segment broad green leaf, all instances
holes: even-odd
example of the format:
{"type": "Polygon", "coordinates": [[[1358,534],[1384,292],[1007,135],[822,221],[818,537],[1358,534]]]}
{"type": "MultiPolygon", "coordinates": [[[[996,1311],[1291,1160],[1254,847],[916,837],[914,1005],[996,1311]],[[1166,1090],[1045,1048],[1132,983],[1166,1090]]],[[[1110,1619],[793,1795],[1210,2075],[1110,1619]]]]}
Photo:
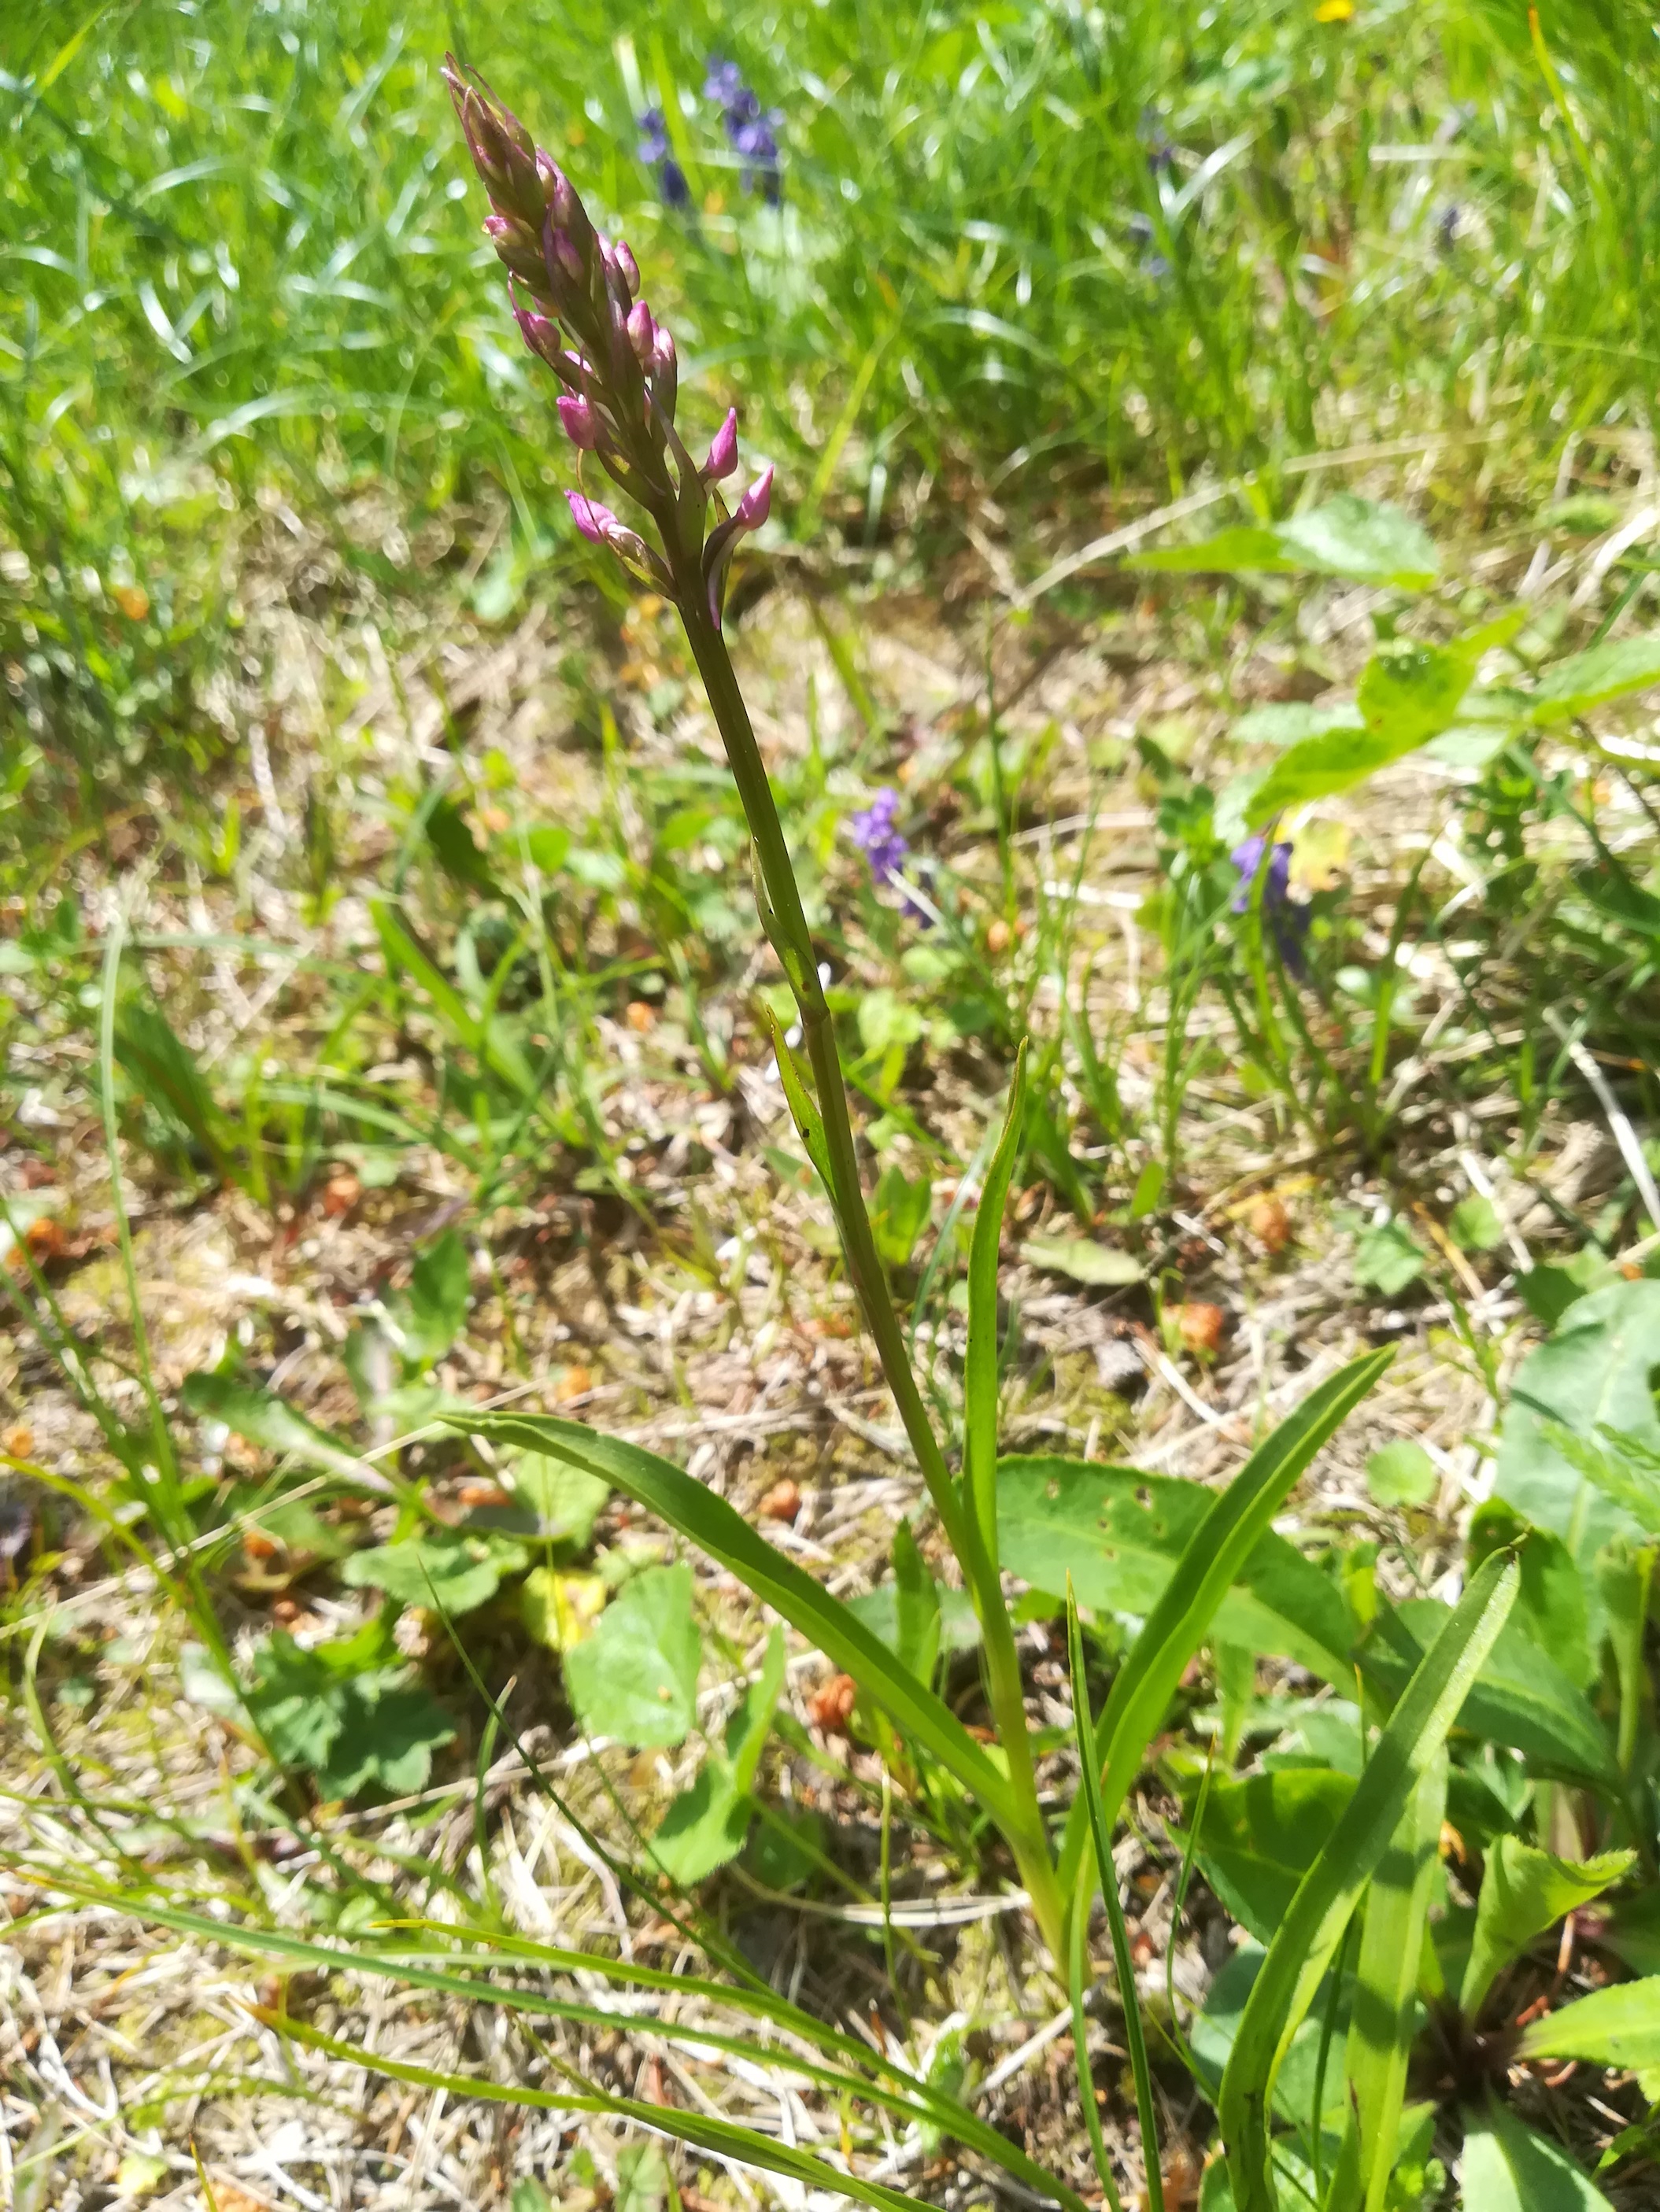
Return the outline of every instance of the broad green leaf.
{"type": "Polygon", "coordinates": [[[922,1036],[927,1024],[921,1012],[891,988],[883,986],[862,994],[859,999],[856,1018],[860,1042],[867,1054],[881,1054],[897,1048],[905,1050],[922,1036]]]}
{"type": "Polygon", "coordinates": [[[1460,2010],[1473,2022],[1496,1977],[1538,1936],[1623,1877],[1635,1861],[1634,1852],[1618,1850],[1584,1862],[1565,1862],[1512,1836],[1502,1836],[1486,1856],[1471,1952],[1459,1996],[1460,2010]]]}
{"type": "Polygon", "coordinates": [[[774,1626],[760,1674],[749,1686],[727,1727],[724,1753],[710,1753],[692,1784],[672,1802],[650,1844],[654,1857],[678,1882],[688,1886],[702,1881],[742,1850],[751,1817],[751,1790],[772,1723],[783,1680],[786,1656],[781,1630],[774,1626]]]}
{"type": "Polygon", "coordinates": [[[520,1592],[520,1617],[527,1632],[538,1643],[552,1650],[565,1651],[592,1634],[603,1613],[610,1590],[603,1577],[593,1572],[568,1572],[551,1566],[538,1566],[527,1575],[520,1592]]]}
{"type": "Polygon", "coordinates": [[[1371,1453],[1365,1462],[1365,1480],[1370,1494],[1379,1505],[1423,1505],[1435,1496],[1440,1479],[1434,1463],[1422,1446],[1410,1438],[1396,1438],[1371,1453]]]}
{"type": "Polygon", "coordinates": [[[670,2197],[672,2184],[668,2166],[660,2146],[655,2140],[626,2145],[618,2154],[617,2163],[617,2185],[613,2198],[614,2212],[660,2212],[670,2197]]]}
{"type": "MultiPolygon", "coordinates": [[[[972,1650],[981,1641],[981,1627],[968,1591],[935,1580],[933,1589],[939,1609],[939,1650],[946,1654],[972,1650]]],[[[900,1595],[897,1581],[891,1577],[845,1601],[850,1612],[897,1656],[901,1654],[900,1595]]]]}
{"type": "Polygon", "coordinates": [[[1660,1975],[1599,1990],[1537,2020],[1524,2031],[1517,2055],[1523,2058],[1572,2058],[1637,2073],[1644,2094],[1652,2101],[1660,2097],[1660,1975]]]}
{"type": "Polygon", "coordinates": [[[1481,2118],[1472,2118],[1466,2128],[1462,2168],[1462,2212],[1614,2212],[1608,2200],[1555,2142],[1526,2125],[1494,2099],[1481,2118]]]}
{"type": "MultiPolygon", "coordinates": [[[[1002,1565],[1037,1589],[1064,1589],[1069,1574],[1079,1601],[1095,1610],[1148,1617],[1167,1589],[1178,1563],[1214,1507],[1215,1494],[1199,1484],[1070,1459],[1014,1455],[1000,1461],[998,1471],[999,1542],[1002,1565]]],[[[1331,1680],[1347,1679],[1352,1631],[1346,1607],[1334,1583],[1271,1529],[1261,1537],[1242,1565],[1237,1582],[1219,1601],[1209,1637],[1297,1661],[1331,1680]]]]}
{"type": "Polygon", "coordinates": [[[187,1411],[198,1419],[221,1421],[229,1431],[265,1450],[294,1455],[306,1464],[324,1469],[356,1486],[385,1492],[392,1487],[385,1475],[360,1459],[347,1445],[271,1391],[237,1377],[199,1371],[185,1377],[179,1394],[187,1411]]]}
{"type": "Polygon", "coordinates": [[[465,1244],[453,1229],[447,1230],[414,1262],[409,1289],[398,1305],[396,1316],[404,1341],[401,1348],[405,1358],[422,1365],[429,1365],[446,1353],[465,1325],[469,1297],[469,1264],[465,1244]]]}
{"type": "MultiPolygon", "coordinates": [[[[1651,1380],[1660,1351],[1660,1280],[1616,1281],[1572,1304],[1551,1340],[1529,1355],[1517,1375],[1501,1428],[1493,1489],[1535,1523],[1561,1536],[1588,1578],[1595,1556],[1614,1536],[1644,1534],[1642,1523],[1588,1480],[1551,1439],[1552,1423],[1590,1443],[1602,1425],[1630,1433],[1640,1442],[1660,1449],[1660,1427],[1651,1380]]],[[[1594,1643],[1601,1640],[1601,1603],[1594,1593],[1590,1626],[1594,1643]]]]}
{"type": "Polygon", "coordinates": [[[1396,508],[1344,492],[1278,526],[1234,526],[1196,544],[1168,548],[1138,556],[1130,567],[1182,573],[1257,573],[1329,574],[1359,581],[1418,590],[1435,580],[1439,560],[1432,541],[1417,523],[1396,508]]]}
{"type": "Polygon", "coordinates": [[[1006,1779],[947,1706],[900,1665],[870,1629],[795,1564],[777,1551],[729,1504],[667,1462],[630,1443],[557,1419],[503,1413],[450,1417],[453,1425],[505,1444],[550,1454],[594,1472],[734,1573],[752,1593],[792,1624],[890,1715],[895,1724],[940,1759],[1006,1833],[1019,1831],[1020,1820],[1006,1779]]]}
{"type": "Polygon", "coordinates": [[[403,1605],[440,1610],[453,1616],[470,1612],[493,1597],[503,1577],[523,1569],[526,1554],[522,1543],[496,1535],[468,1535],[452,1531],[435,1530],[406,1540],[357,1552],[341,1568],[341,1579],[350,1586],[378,1588],[403,1605]]]}
{"type": "Polygon", "coordinates": [[[964,1488],[969,1516],[977,1533],[981,1561],[963,1563],[970,1571],[977,1565],[984,1579],[970,1575],[982,1592],[981,1610],[984,1611],[999,1560],[997,1468],[1000,1341],[998,1304],[999,1258],[1006,1200],[1019,1146],[1026,1095],[1026,1046],[1023,1040],[1017,1056],[1003,1127],[986,1175],[971,1240],[968,1279],[968,1322],[964,1372],[964,1488]]]}
{"type": "Polygon", "coordinates": [[[1498,1249],[1505,1240],[1505,1224],[1493,1200],[1479,1193],[1468,1195],[1455,1206],[1447,1225],[1453,1241],[1462,1250],[1487,1252],[1498,1249]]]}
{"type": "MultiPolygon", "coordinates": [[[[1511,1620],[1499,1635],[1462,1708],[1461,1728],[1493,1743],[1523,1752],[1537,1768],[1607,1787],[1616,1782],[1611,1744],[1605,1729],[1579,1689],[1527,1631],[1511,1620]]],[[[1398,1693],[1445,1625],[1449,1611],[1438,1600],[1411,1600],[1382,1613],[1356,1656],[1363,1670],[1386,1694],[1398,1693]]]]}
{"type": "Polygon", "coordinates": [[[593,1635],[563,1652],[565,1679],[573,1707],[585,1732],[643,1747],[674,1747],[683,1741],[694,1724],[702,1644],[692,1607],[692,1571],[688,1565],[648,1568],[628,1583],[601,1618],[593,1635]]]}
{"type": "Polygon", "coordinates": [[[610,1493],[610,1486],[600,1477],[545,1455],[529,1453],[520,1455],[506,1472],[515,1498],[537,1516],[539,1537],[581,1547],[588,1544],[595,1522],[610,1493]]]}
{"type": "Polygon", "coordinates": [[[423,1789],[430,1773],[432,1751],[456,1734],[452,1720],[404,1667],[374,1663],[387,1645],[377,1621],[356,1636],[304,1650],[280,1629],[257,1649],[246,1704],[274,1757],[285,1765],[305,1765],[314,1773],[325,1799],[346,1798],[373,1784],[397,1796],[423,1789]]]}
{"type": "MultiPolygon", "coordinates": [[[[1192,2030],[1191,2043],[1199,2075],[1213,2102],[1223,2080],[1254,1985],[1262,1971],[1266,1953],[1255,1941],[1242,1944],[1215,1976],[1192,2030]]],[[[1273,2105],[1275,2115],[1296,2131],[1296,2151],[1305,2157],[1313,2133],[1321,2021],[1317,2015],[1304,2021],[1292,2042],[1274,2085],[1273,2105]]],[[[1347,1990],[1340,1993],[1334,2036],[1320,2097],[1320,2120],[1327,2143],[1334,2148],[1341,2137],[1346,2110],[1343,2048],[1348,2021],[1347,1990]]],[[[1293,2192],[1286,2191],[1281,2212],[1289,2212],[1298,2201],[1293,2192]]],[[[1231,2191],[1222,2201],[1231,2207],[1234,2201],[1231,2191]]],[[[1216,2169],[1225,2171],[1225,2160],[1218,2160],[1216,2169]]]]}
{"type": "MultiPolygon", "coordinates": [[[[1541,1423],[1542,1440],[1616,1507],[1637,1522],[1647,1535],[1660,1534],[1660,1480],[1650,1461],[1654,1448],[1625,1432],[1602,1427],[1594,1440],[1579,1435],[1555,1420],[1541,1423]]],[[[1631,1540],[1623,1533],[1610,1540],[1618,1543],[1631,1540]]]]}
{"type": "Polygon", "coordinates": [[[1522,1582],[1510,1629],[1527,1633],[1579,1690],[1590,1689],[1596,1674],[1596,1659],[1590,1643],[1585,1579],[1561,1538],[1529,1522],[1502,1499],[1488,1498],[1475,1511],[1466,1540],[1467,1566],[1471,1570],[1494,1550],[1514,1546],[1521,1563],[1522,1582]]]}
{"type": "Polygon", "coordinates": [[[1350,1777],[1317,1767],[1300,1767],[1211,1784],[1195,1839],[1196,1862],[1219,1901],[1262,1944],[1271,1942],[1303,1878],[1349,1802],[1355,1784],[1350,1777]]]}
{"type": "Polygon", "coordinates": [[[933,1683],[941,1644],[940,1606],[936,1584],[924,1563],[909,1523],[901,1519],[896,1529],[892,1549],[896,1650],[901,1662],[921,1681],[933,1683]]]}
{"type": "Polygon", "coordinates": [[[1285,748],[1336,732],[1355,732],[1365,729],[1365,719],[1357,705],[1351,702],[1340,702],[1323,706],[1297,702],[1273,702],[1248,711],[1234,726],[1232,735],[1241,744],[1268,744],[1285,748]]]}
{"type": "Polygon", "coordinates": [[[1240,2212],[1274,2212],[1274,2193],[1270,2178],[1268,2118],[1275,2074],[1330,1965],[1345,1928],[1424,1775],[1440,1757],[1449,1730],[1512,1604],[1519,1576],[1513,1561],[1496,1556],[1481,1569],[1395,1705],[1345,1812],[1299,1888],[1254,1985],[1222,2084],[1219,2111],[1240,2212]]]}
{"type": "Polygon", "coordinates": [[[1367,1889],[1346,2052],[1346,2068],[1351,2101],[1339,2176],[1326,2212],[1382,2212],[1397,2154],[1410,2055],[1420,2014],[1418,1988],[1429,1909],[1439,1867],[1438,1844],[1446,1802],[1448,1764],[1444,1750],[1426,1765],[1367,1889]]]}
{"type": "Polygon", "coordinates": [[[1530,696],[1530,718],[1535,725],[1548,727],[1560,725],[1622,696],[1646,690],[1660,683],[1660,635],[1648,635],[1608,641],[1548,667],[1530,696]]]}
{"type": "Polygon", "coordinates": [[[1020,1248],[1020,1257],[1029,1264],[1092,1286],[1124,1287],[1140,1281],[1145,1269],[1134,1254],[1083,1237],[1030,1238],[1020,1248]]]}
{"type": "Polygon", "coordinates": [[[897,1165],[889,1164],[879,1176],[872,1194],[870,1211],[873,1231],[879,1255],[888,1268],[902,1268],[909,1263],[920,1235],[929,1222],[932,1198],[932,1182],[926,1175],[909,1180],[897,1165]]]}
{"type": "MultiPolygon", "coordinates": [[[[1393,1354],[1387,1347],[1352,1362],[1317,1387],[1255,1450],[1226,1490],[1216,1498],[1185,1547],[1176,1569],[1117,1674],[1097,1729],[1097,1751],[1103,1763],[1102,1797],[1110,1828],[1190,1659],[1210,1632],[1216,1612],[1293,1486],[1326,1442],[1384,1371],[1393,1354]]],[[[1074,1801],[1064,1833],[1060,1865],[1062,1895],[1072,1896],[1087,1840],[1085,1809],[1074,1801]]]]}
{"type": "Polygon", "coordinates": [[[1422,1249],[1402,1224],[1393,1218],[1383,1224],[1366,1226],[1357,1235],[1354,1255],[1354,1279],[1360,1288],[1375,1290],[1386,1297],[1396,1297],[1422,1273],[1426,1258],[1422,1249]]]}
{"type": "Polygon", "coordinates": [[[1412,752],[1452,725],[1485,643],[1474,636],[1446,646],[1397,645],[1375,656],[1362,672],[1356,700],[1362,727],[1335,726],[1288,748],[1255,792],[1247,807],[1247,823],[1256,829],[1282,811],[1347,789],[1389,763],[1412,752]]]}

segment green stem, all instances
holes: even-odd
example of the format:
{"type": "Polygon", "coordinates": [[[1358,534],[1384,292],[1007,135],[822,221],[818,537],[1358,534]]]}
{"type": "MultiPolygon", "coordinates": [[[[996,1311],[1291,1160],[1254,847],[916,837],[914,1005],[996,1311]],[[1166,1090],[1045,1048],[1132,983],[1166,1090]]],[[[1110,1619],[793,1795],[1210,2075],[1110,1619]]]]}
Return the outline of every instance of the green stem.
{"type": "Polygon", "coordinates": [[[989,1557],[951,1472],[916,1382],[866,1207],[844,1080],[813,946],[772,790],[724,639],[708,613],[698,584],[680,592],[678,610],[723,740],[753,842],[763,921],[794,994],[824,1127],[832,1197],[850,1274],[901,1419],[946,1537],[969,1577],[985,1635],[988,1692],[1021,1816],[1019,1830],[1007,1837],[1043,1932],[1058,1965],[1064,1960],[1065,1912],[1036,1787],[1018,1658],[994,1560],[989,1557]]]}

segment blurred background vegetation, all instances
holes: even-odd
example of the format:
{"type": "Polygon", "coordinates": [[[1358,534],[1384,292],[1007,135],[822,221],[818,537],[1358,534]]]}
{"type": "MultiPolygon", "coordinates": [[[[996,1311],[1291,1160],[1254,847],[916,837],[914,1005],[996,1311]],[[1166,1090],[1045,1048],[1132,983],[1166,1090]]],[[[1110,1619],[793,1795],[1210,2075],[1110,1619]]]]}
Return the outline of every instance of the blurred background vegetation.
{"type": "Polygon", "coordinates": [[[661,9],[620,0],[602,13],[536,0],[513,9],[373,0],[31,7],[10,21],[0,72],[0,629],[10,732],[0,820],[15,851],[143,767],[198,771],[223,743],[205,685],[246,617],[242,572],[261,523],[287,513],[329,528],[366,489],[391,501],[378,545],[341,536],[342,558],[386,588],[461,590],[487,621],[587,566],[556,503],[548,401],[515,342],[437,68],[452,42],[562,151],[590,201],[632,239],[653,300],[676,316],[691,420],[741,404],[750,447],[780,465],[786,533],[882,552],[902,521],[947,544],[991,501],[997,523],[1105,507],[1137,486],[1177,495],[1203,471],[1243,471],[1265,512],[1283,505],[1287,458],[1445,427],[1468,434],[1468,465],[1442,478],[1487,510],[1527,484],[1584,425],[1647,422],[1654,382],[1660,222],[1660,44],[1643,0],[1158,0],[882,9],[866,1],[661,9]],[[702,90],[710,55],[730,58],[779,119],[780,202],[751,190],[702,90]],[[666,209],[637,121],[660,108],[690,204],[666,209]]]}

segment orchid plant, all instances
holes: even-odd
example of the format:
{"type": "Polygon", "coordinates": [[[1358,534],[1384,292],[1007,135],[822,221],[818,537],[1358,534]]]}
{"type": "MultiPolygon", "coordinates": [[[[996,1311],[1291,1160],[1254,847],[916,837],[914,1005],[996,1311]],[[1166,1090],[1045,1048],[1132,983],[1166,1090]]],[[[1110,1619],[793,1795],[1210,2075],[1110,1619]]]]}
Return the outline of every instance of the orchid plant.
{"type": "MultiPolygon", "coordinates": [[[[931,1665],[909,1662],[713,1492],[666,1460],[575,1422],[508,1413],[455,1416],[467,1431],[596,1473],[712,1557],[848,1675],[906,1753],[933,1760],[1005,1840],[1018,1870],[1039,1935],[1068,1985],[1083,2079],[1088,1923],[1098,1890],[1106,1907],[1137,2088],[1147,2203],[1163,2208],[1155,2115],[1111,1848],[1112,1830],[1181,1679],[1301,1474],[1388,1364],[1388,1351],[1362,1356],[1328,1377],[1256,1448],[1227,1489],[1208,1498],[1097,1717],[1091,1713],[1075,1603],[1067,1598],[1080,1787],[1054,1832],[1040,1789],[1014,1626],[1003,1588],[998,1522],[999,1262],[1004,1205],[1021,1149],[1025,1048],[1016,1054],[1000,1133],[985,1168],[971,1243],[960,1436],[942,1435],[927,1410],[873,1227],[830,1011],[774,795],[722,630],[726,583],[735,548],[768,518],[774,477],[764,468],[729,507],[721,489],[739,471],[738,416],[729,411],[700,463],[677,427],[678,363],[674,340],[642,295],[640,267],[626,243],[602,237],[562,168],[478,79],[449,58],[445,71],[472,161],[492,202],[485,228],[507,272],[513,309],[526,345],[558,379],[557,415],[582,467],[598,465],[639,514],[637,527],[581,488],[567,492],[576,527],[639,581],[673,602],[703,682],[748,822],[758,916],[794,996],[804,1059],[775,1020],[773,1040],[788,1109],[834,1208],[846,1265],[939,1527],[976,1610],[993,1742],[970,1731],[933,1687],[931,1665]]],[[[1304,1908],[1274,1943],[1237,2035],[1219,2100],[1241,2212],[1266,2212],[1274,2201],[1268,2116],[1280,2059],[1316,1996],[1350,1917],[1437,1761],[1468,1682],[1502,1624],[1517,1586],[1514,1560],[1500,1552],[1483,1565],[1394,1706],[1347,1816],[1310,1873],[1304,1908]]],[[[1353,2167],[1367,2186],[1390,2166],[1402,2100],[1395,2081],[1362,2111],[1353,2167]]],[[[888,793],[854,827],[879,877],[891,874],[905,849],[888,793]]],[[[1284,850],[1236,854],[1243,881],[1283,890],[1284,850]]],[[[1105,2199],[1116,2209],[1120,2190],[1091,2096],[1082,2105],[1105,2199]]],[[[844,2187],[869,2203],[905,2201],[848,2172],[844,2187]]],[[[952,2130],[1008,2163],[965,2113],[952,2130]]],[[[753,2162],[776,2166],[776,2148],[757,2138],[753,2162]]],[[[739,125],[772,126],[745,106],[739,125]]]]}

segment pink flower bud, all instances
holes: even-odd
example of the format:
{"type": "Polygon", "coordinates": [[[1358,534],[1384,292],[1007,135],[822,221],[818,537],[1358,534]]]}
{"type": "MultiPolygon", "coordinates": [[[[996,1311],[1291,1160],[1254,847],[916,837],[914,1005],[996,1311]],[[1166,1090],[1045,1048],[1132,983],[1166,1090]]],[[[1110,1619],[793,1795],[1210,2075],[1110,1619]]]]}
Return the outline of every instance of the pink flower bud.
{"type": "Polygon", "coordinates": [[[738,464],[738,413],[735,408],[729,410],[724,422],[714,436],[701,474],[707,483],[724,479],[734,471],[738,464]]]}
{"type": "Polygon", "coordinates": [[[576,491],[567,489],[566,495],[576,527],[587,539],[598,545],[605,545],[613,535],[623,529],[612,510],[576,491]]]}
{"type": "Polygon", "coordinates": [[[539,244],[529,226],[515,216],[494,214],[485,218],[483,228],[508,270],[539,289],[545,289],[546,272],[539,244]]]}
{"type": "Polygon", "coordinates": [[[638,298],[641,286],[641,277],[636,260],[626,241],[618,240],[614,249],[616,264],[632,298],[638,298]]]}
{"type": "Polygon", "coordinates": [[[769,464],[739,501],[734,513],[734,520],[745,530],[758,528],[767,520],[769,512],[771,489],[775,473],[773,465],[769,464]]]}
{"type": "Polygon", "coordinates": [[[586,275],[584,263],[575,243],[568,232],[555,226],[550,214],[544,235],[545,257],[550,274],[559,273],[573,285],[582,286],[586,275]]]}
{"type": "Polygon", "coordinates": [[[651,361],[657,328],[648,307],[642,299],[635,303],[628,313],[626,325],[629,340],[636,358],[644,366],[651,361]]]}
{"type": "Polygon", "coordinates": [[[593,451],[599,447],[600,434],[599,419],[587,398],[561,394],[555,402],[560,420],[574,445],[581,450],[593,451]]]}

